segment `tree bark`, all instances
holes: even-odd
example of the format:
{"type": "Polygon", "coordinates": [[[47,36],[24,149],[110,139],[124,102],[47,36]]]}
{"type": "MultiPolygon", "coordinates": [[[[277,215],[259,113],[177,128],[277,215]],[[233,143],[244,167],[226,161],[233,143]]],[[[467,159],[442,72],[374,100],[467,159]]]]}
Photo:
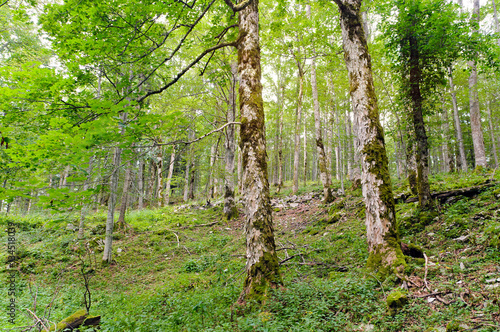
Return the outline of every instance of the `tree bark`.
{"type": "Polygon", "coordinates": [[[454,171],[454,165],[450,147],[448,143],[450,137],[449,132],[449,123],[448,114],[445,103],[443,97],[442,104],[442,131],[443,145],[442,143],[443,151],[443,157],[444,167],[443,169],[446,173],[454,171]]]}
{"type": "Polygon", "coordinates": [[[144,173],[145,165],[143,156],[141,155],[141,151],[139,148],[139,165],[137,177],[138,179],[138,209],[141,210],[144,208],[144,173]]]}
{"type": "Polygon", "coordinates": [[[278,92],[278,105],[279,109],[278,118],[280,119],[279,123],[278,132],[279,130],[278,137],[278,183],[276,191],[278,194],[283,186],[283,119],[282,121],[283,113],[284,92],[285,88],[284,85],[280,85],[281,92],[282,93],[278,92]]]}
{"type": "Polygon", "coordinates": [[[118,229],[124,229],[125,227],[125,215],[128,203],[129,197],[129,190],[131,183],[132,168],[132,164],[131,161],[129,161],[125,172],[125,176],[123,186],[122,198],[119,213],[119,217],[117,221],[117,225],[118,229]]]}
{"type": "MultiPolygon", "coordinates": [[[[328,163],[323,142],[321,121],[321,117],[317,85],[316,64],[316,52],[313,44],[313,57],[311,67],[311,83],[313,100],[315,129],[315,138],[321,182],[323,186],[323,199],[324,203],[330,203],[334,199],[331,188],[331,178],[328,167],[328,163]]],[[[308,18],[310,19],[311,15],[311,8],[309,3],[306,8],[308,18]]]]}
{"type": "Polygon", "coordinates": [[[395,206],[385,147],[383,130],[380,123],[376,97],[373,82],[370,58],[360,16],[361,0],[335,0],[340,10],[342,35],[345,60],[349,75],[351,99],[358,124],[358,132],[360,143],[360,153],[362,160],[362,186],[366,209],[366,215],[367,237],[369,249],[368,268],[377,271],[381,277],[394,273],[399,274],[404,272],[404,257],[401,250],[396,220],[395,206]]]}
{"type": "Polygon", "coordinates": [[[262,94],[260,57],[258,0],[254,0],[239,14],[239,31],[238,58],[240,78],[240,85],[239,89],[241,118],[241,135],[240,146],[242,153],[243,176],[242,183],[242,192],[244,201],[245,211],[246,253],[247,258],[246,269],[247,275],[244,282],[244,288],[239,299],[239,304],[251,299],[262,303],[266,297],[269,289],[282,284],[282,280],[279,272],[279,262],[276,254],[269,193],[269,186],[267,173],[266,146],[264,127],[265,121],[262,94]]]}
{"type": "Polygon", "coordinates": [[[496,143],[495,139],[494,128],[492,121],[492,118],[490,106],[490,101],[488,101],[487,104],[487,110],[488,120],[490,132],[490,136],[492,144],[492,149],[493,159],[495,164],[495,168],[498,168],[499,165],[497,151],[496,143]]]}
{"type": "Polygon", "coordinates": [[[298,68],[298,77],[299,91],[297,99],[297,105],[295,121],[294,151],[293,186],[292,192],[295,194],[298,192],[299,186],[299,174],[300,152],[300,132],[302,112],[303,89],[304,81],[304,74],[302,65],[297,57],[294,53],[295,58],[298,68]]]}
{"type": "Polygon", "coordinates": [[[303,129],[303,138],[304,136],[303,143],[303,186],[306,187],[307,185],[307,170],[308,166],[307,149],[307,132],[305,114],[304,112],[303,129]]]}
{"type": "MultiPolygon", "coordinates": [[[[496,33],[500,36],[500,26],[497,11],[495,0],[492,0],[493,14],[495,27],[496,33]]],[[[500,46],[500,37],[497,40],[498,45],[500,46]]]]}
{"type": "Polygon", "coordinates": [[[176,151],[175,150],[175,146],[172,146],[172,150],[170,159],[168,177],[167,175],[166,187],[164,196],[165,206],[168,206],[170,201],[171,191],[171,183],[173,175],[175,160],[176,151]]]}
{"type": "MultiPolygon", "coordinates": [[[[162,207],[163,200],[163,148],[164,147],[161,146],[157,147],[156,161],[157,177],[157,181],[156,192],[157,204],[159,208],[162,207]]],[[[161,143],[162,139],[159,139],[160,144],[161,143]]]]}
{"type": "MultiPolygon", "coordinates": [[[[229,125],[226,130],[225,159],[225,172],[224,183],[225,187],[224,198],[224,204],[223,213],[226,220],[229,220],[237,217],[238,213],[235,202],[234,187],[235,152],[236,148],[235,145],[235,129],[234,125],[229,125]]],[[[227,122],[234,122],[236,115],[236,89],[238,78],[238,70],[236,62],[232,61],[231,64],[231,80],[229,88],[229,99],[227,115],[227,122]]]]}
{"type": "MultiPolygon", "coordinates": [[[[469,103],[470,111],[471,131],[473,142],[475,162],[475,167],[487,167],[486,157],[484,143],[483,133],[481,125],[481,116],[479,102],[477,76],[476,60],[467,62],[470,68],[469,85],[469,103]]],[[[479,32],[480,12],[479,0],[473,0],[473,8],[472,21],[475,23],[476,27],[474,32],[479,32]]]]}
{"type": "Polygon", "coordinates": [[[460,123],[460,120],[458,112],[458,105],[457,100],[453,78],[453,72],[452,67],[449,67],[449,78],[450,92],[452,99],[453,111],[453,115],[455,131],[456,138],[458,146],[460,167],[462,171],[467,172],[468,168],[463,139],[462,131],[460,123]]]}
{"type": "Polygon", "coordinates": [[[423,105],[422,107],[423,98],[421,94],[420,86],[422,81],[422,72],[421,74],[419,47],[416,36],[410,34],[409,41],[410,52],[409,65],[409,74],[410,94],[412,113],[412,118],[415,132],[416,144],[417,187],[419,198],[419,208],[426,209],[432,208],[433,202],[430,193],[430,187],[428,178],[429,174],[429,148],[423,115],[423,105]]]}
{"type": "MultiPolygon", "coordinates": [[[[108,263],[108,264],[112,262],[112,238],[114,226],[114,213],[116,202],[119,174],[119,168],[121,160],[121,153],[122,151],[120,147],[115,147],[113,155],[113,169],[110,177],[109,184],[110,195],[109,193],[108,208],[106,226],[105,246],[104,248],[102,261],[108,263]]],[[[120,116],[122,123],[125,123],[127,119],[127,113],[122,113],[120,116]]],[[[123,135],[124,131],[124,127],[122,127],[121,132],[123,135]]]]}

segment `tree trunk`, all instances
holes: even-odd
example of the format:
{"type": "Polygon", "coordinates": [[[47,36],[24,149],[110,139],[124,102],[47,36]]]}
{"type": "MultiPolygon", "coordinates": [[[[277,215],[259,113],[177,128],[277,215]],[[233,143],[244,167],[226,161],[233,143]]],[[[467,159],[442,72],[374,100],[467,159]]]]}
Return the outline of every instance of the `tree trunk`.
{"type": "Polygon", "coordinates": [[[295,122],[294,152],[294,165],[293,182],[293,187],[292,191],[295,195],[298,191],[299,185],[299,173],[300,151],[300,131],[302,112],[303,87],[304,83],[304,74],[301,63],[296,56],[296,61],[298,68],[298,75],[299,91],[298,95],[295,122]]]}
{"type": "MultiPolygon", "coordinates": [[[[235,149],[235,130],[234,125],[229,125],[226,130],[225,159],[225,172],[224,183],[225,187],[224,198],[224,204],[223,213],[226,220],[230,220],[234,218],[239,214],[235,204],[234,189],[235,149]]],[[[237,63],[233,61],[231,64],[231,82],[229,88],[229,99],[227,115],[227,122],[234,122],[236,114],[236,90],[238,75],[237,63]]]]}
{"type": "Polygon", "coordinates": [[[442,131],[443,145],[442,143],[443,151],[443,158],[444,166],[443,170],[447,173],[454,171],[454,165],[450,147],[448,143],[450,137],[449,133],[449,129],[448,114],[445,103],[443,97],[442,104],[442,131]]]}
{"type": "Polygon", "coordinates": [[[166,183],[166,187],[164,195],[165,206],[168,206],[170,201],[171,191],[171,183],[173,175],[175,160],[175,154],[176,154],[175,150],[175,146],[172,146],[172,150],[171,155],[169,166],[169,170],[166,183]]]}
{"type": "Polygon", "coordinates": [[[307,170],[308,166],[307,157],[307,131],[306,124],[305,113],[304,112],[303,131],[303,137],[304,135],[303,144],[303,186],[306,187],[307,183],[307,170]]]}
{"type": "Polygon", "coordinates": [[[215,163],[217,155],[219,140],[218,140],[216,144],[212,144],[210,151],[210,168],[209,172],[208,191],[208,199],[212,199],[215,197],[215,193],[216,189],[215,190],[214,171],[215,163]]]}
{"type": "Polygon", "coordinates": [[[274,234],[269,193],[269,186],[267,174],[266,145],[264,126],[265,123],[262,94],[260,56],[258,0],[254,0],[239,14],[239,32],[238,57],[240,80],[241,139],[240,144],[242,155],[243,173],[242,188],[245,210],[246,255],[247,258],[246,267],[247,275],[244,282],[244,288],[239,299],[239,303],[244,303],[248,300],[255,300],[262,303],[267,295],[269,287],[273,288],[283,283],[279,271],[279,263],[275,248],[274,234]]]}
{"type": "MultiPolygon", "coordinates": [[[[500,27],[497,11],[495,0],[492,0],[493,14],[495,26],[495,29],[498,36],[500,36],[500,27]]],[[[497,40],[498,45],[500,46],[500,37],[497,40]]]]}
{"type": "Polygon", "coordinates": [[[498,160],[497,149],[495,140],[494,127],[493,127],[491,111],[490,107],[490,103],[488,100],[487,105],[487,112],[489,125],[491,142],[492,142],[492,151],[495,168],[498,168],[499,164],[498,160]]]}
{"type": "Polygon", "coordinates": [[[432,208],[433,202],[430,193],[430,187],[428,178],[429,174],[429,148],[423,115],[423,105],[422,107],[423,98],[421,94],[420,86],[422,81],[420,62],[419,45],[416,37],[412,35],[409,38],[410,55],[409,62],[409,74],[410,94],[412,113],[412,118],[415,132],[416,144],[417,187],[419,198],[419,207],[425,209],[432,208]]]}
{"type": "Polygon", "coordinates": [[[449,67],[449,77],[450,93],[452,98],[453,112],[454,123],[456,138],[458,146],[459,154],[459,161],[462,171],[467,172],[468,168],[463,139],[462,131],[460,123],[460,120],[458,112],[458,106],[457,99],[453,79],[453,75],[452,67],[449,67]]]}
{"type": "Polygon", "coordinates": [[[377,104],[372,75],[370,58],[360,16],[361,0],[334,0],[340,8],[341,24],[345,60],[349,75],[351,99],[358,124],[358,134],[360,142],[360,153],[362,160],[362,186],[366,209],[366,215],[367,237],[369,249],[368,267],[373,270],[378,271],[380,278],[392,273],[399,274],[404,272],[404,257],[401,250],[396,220],[395,207],[385,147],[383,130],[380,123],[377,104]]]}
{"type": "Polygon", "coordinates": [[[137,179],[138,177],[138,209],[141,210],[144,208],[144,175],[145,165],[143,156],[141,155],[141,151],[139,148],[139,165],[137,179]]]}
{"type": "Polygon", "coordinates": [[[278,140],[278,185],[276,191],[278,194],[283,186],[283,119],[282,121],[283,114],[284,92],[285,87],[281,84],[281,92],[282,93],[278,92],[278,104],[279,112],[278,117],[280,120],[278,129],[279,133],[278,140]]]}
{"type": "Polygon", "coordinates": [[[125,215],[129,199],[129,190],[131,183],[132,167],[132,163],[133,162],[129,161],[125,172],[125,176],[123,184],[123,188],[122,197],[119,213],[119,217],[117,221],[117,228],[120,229],[124,229],[125,227],[125,215]]]}
{"type": "MultiPolygon", "coordinates": [[[[110,195],[109,193],[108,208],[106,226],[106,231],[105,244],[102,261],[108,263],[108,264],[112,262],[112,238],[114,226],[114,213],[116,202],[119,174],[119,168],[121,160],[121,148],[115,147],[113,158],[113,169],[110,177],[109,184],[110,195]]],[[[122,113],[120,116],[122,123],[125,123],[127,119],[127,113],[122,113]]],[[[122,127],[121,131],[122,135],[124,131],[124,127],[122,127]]]]}
{"type": "MultiPolygon", "coordinates": [[[[331,178],[328,167],[328,163],[323,142],[321,121],[321,117],[318,93],[316,71],[316,61],[315,57],[316,53],[313,45],[313,57],[311,67],[311,82],[314,110],[315,134],[316,149],[317,149],[320,177],[323,187],[323,192],[324,194],[323,199],[324,203],[330,203],[334,199],[331,188],[331,178]]],[[[310,20],[311,12],[309,3],[306,7],[308,17],[310,20]]]]}
{"type": "MultiPolygon", "coordinates": [[[[78,239],[82,239],[84,234],[84,224],[88,207],[88,206],[89,205],[84,202],[83,201],[82,206],[80,213],[80,218],[78,235],[78,239]]],[[[88,189],[91,178],[94,157],[92,155],[89,160],[89,164],[87,170],[87,176],[82,188],[84,192],[88,189]]]]}
{"type": "MultiPolygon", "coordinates": [[[[476,61],[469,61],[468,64],[470,68],[469,85],[469,103],[470,111],[471,131],[473,142],[475,162],[475,167],[487,167],[487,164],[485,151],[483,134],[481,126],[481,116],[480,112],[478,90],[476,61]]],[[[474,29],[476,33],[479,30],[480,12],[479,0],[474,0],[473,3],[474,4],[473,9],[472,21],[477,25],[474,29]]]]}
{"type": "MultiPolygon", "coordinates": [[[[156,163],[157,175],[157,181],[156,192],[157,204],[159,208],[162,207],[163,189],[163,148],[164,147],[161,146],[157,147],[156,163]]],[[[160,144],[162,141],[160,138],[159,140],[160,144]]]]}

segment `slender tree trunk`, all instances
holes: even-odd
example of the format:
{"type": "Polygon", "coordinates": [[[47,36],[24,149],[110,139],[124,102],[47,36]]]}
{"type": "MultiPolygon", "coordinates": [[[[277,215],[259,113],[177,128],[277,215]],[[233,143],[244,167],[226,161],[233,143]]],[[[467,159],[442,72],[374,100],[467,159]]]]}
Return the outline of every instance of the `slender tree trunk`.
{"type": "MultiPolygon", "coordinates": [[[[80,218],[78,235],[78,239],[82,239],[84,234],[84,226],[88,205],[87,203],[83,202],[82,205],[80,213],[80,218]]],[[[90,181],[91,181],[91,175],[93,167],[93,162],[94,158],[92,155],[89,160],[89,162],[87,170],[87,176],[82,189],[85,191],[88,189],[90,181]]]]}
{"type": "Polygon", "coordinates": [[[150,159],[149,168],[149,182],[147,194],[146,194],[148,205],[149,206],[151,207],[153,199],[154,193],[154,186],[156,178],[156,168],[155,163],[153,159],[150,159]]]}
{"type": "Polygon", "coordinates": [[[278,117],[280,120],[278,129],[279,133],[278,140],[278,184],[276,192],[279,193],[283,185],[283,128],[283,119],[282,121],[283,113],[284,88],[285,89],[284,85],[281,85],[281,93],[278,93],[278,102],[279,112],[278,117]]]}
{"type": "Polygon", "coordinates": [[[358,122],[358,132],[362,162],[362,183],[363,195],[365,199],[367,235],[369,249],[368,268],[378,271],[381,276],[393,273],[398,274],[403,273],[404,267],[404,257],[401,250],[396,220],[395,207],[385,147],[383,130],[380,123],[371,69],[371,62],[363,29],[360,14],[361,0],[334,0],[340,8],[341,25],[345,60],[350,80],[350,91],[354,110],[358,122]]]}
{"type": "MultiPolygon", "coordinates": [[[[234,125],[228,126],[226,131],[225,160],[225,170],[224,185],[225,189],[224,196],[224,206],[223,211],[225,219],[229,220],[234,218],[239,214],[235,204],[234,185],[235,152],[236,148],[235,139],[235,130],[234,125]]],[[[237,63],[233,61],[231,64],[231,82],[229,88],[229,99],[227,115],[227,122],[234,122],[236,115],[236,90],[238,75],[237,63]]]]}
{"type": "MultiPolygon", "coordinates": [[[[163,191],[163,148],[164,147],[161,146],[157,147],[156,163],[157,175],[157,179],[156,196],[158,201],[157,202],[158,207],[162,207],[163,191]]],[[[160,144],[162,141],[160,138],[159,140],[160,144]]]]}
{"type": "Polygon", "coordinates": [[[347,164],[347,176],[349,180],[352,180],[352,148],[352,137],[351,122],[350,115],[348,110],[347,109],[345,114],[346,146],[346,159],[345,157],[347,164]]]}
{"type": "Polygon", "coordinates": [[[298,67],[298,75],[299,91],[298,95],[295,122],[294,152],[294,159],[293,187],[292,191],[294,195],[298,192],[299,186],[299,173],[300,151],[300,131],[302,112],[303,87],[304,83],[304,74],[300,63],[298,59],[296,60],[298,67]]]}
{"type": "MultiPolygon", "coordinates": [[[[479,104],[478,88],[477,77],[478,75],[475,61],[469,61],[468,64],[470,68],[469,85],[469,101],[470,111],[471,131],[473,142],[475,162],[475,167],[487,167],[486,155],[485,151],[483,133],[481,126],[481,116],[479,104]]],[[[472,19],[477,26],[475,29],[476,33],[479,29],[480,15],[480,9],[479,0],[473,0],[473,12],[472,19]]]]}
{"type": "Polygon", "coordinates": [[[450,136],[449,131],[448,113],[443,97],[442,104],[442,129],[443,145],[442,143],[443,151],[443,155],[444,167],[443,169],[446,173],[454,171],[454,165],[450,147],[448,143],[450,136]]]}
{"type": "MultiPolygon", "coordinates": [[[[329,173],[327,155],[326,157],[325,148],[323,142],[321,121],[321,117],[318,93],[316,71],[316,61],[315,57],[316,53],[313,45],[313,57],[311,67],[311,82],[314,110],[315,134],[315,139],[319,165],[320,177],[323,187],[323,199],[324,203],[330,203],[334,199],[331,188],[331,177],[329,173]]],[[[311,12],[309,3],[306,7],[308,17],[310,20],[311,12]]]]}
{"type": "Polygon", "coordinates": [[[143,156],[141,155],[141,151],[139,148],[139,159],[138,176],[137,174],[138,180],[138,209],[141,210],[144,208],[144,173],[145,165],[143,156]]]}
{"type": "Polygon", "coordinates": [[[218,140],[216,144],[212,144],[210,151],[210,165],[209,176],[208,187],[209,187],[208,194],[208,198],[212,200],[215,196],[215,192],[217,190],[213,187],[215,187],[215,183],[214,178],[215,178],[214,173],[215,162],[217,155],[217,151],[219,142],[218,140]]]}
{"type": "MultiPolygon", "coordinates": [[[[492,0],[493,14],[495,27],[496,33],[500,36],[500,26],[497,11],[495,0],[492,0]]],[[[498,45],[500,46],[500,37],[497,40],[498,45]]]]}
{"type": "Polygon", "coordinates": [[[489,126],[490,136],[492,144],[492,152],[494,163],[495,168],[498,168],[499,164],[498,160],[497,149],[495,140],[494,129],[492,121],[492,118],[490,106],[490,102],[488,100],[487,105],[487,111],[489,126]]]}
{"type": "Polygon", "coordinates": [[[262,94],[260,56],[258,0],[254,0],[244,9],[239,14],[239,31],[238,58],[240,78],[240,83],[241,137],[240,145],[242,153],[243,174],[242,187],[245,211],[246,255],[247,259],[246,268],[247,275],[245,279],[243,291],[239,299],[240,304],[252,299],[262,303],[266,297],[269,287],[274,288],[283,283],[279,272],[279,263],[275,248],[274,234],[267,173],[266,146],[264,127],[265,123],[262,94]]]}
{"type": "Polygon", "coordinates": [[[125,227],[125,216],[129,200],[129,190],[131,185],[132,171],[132,164],[130,160],[127,165],[127,169],[125,171],[125,176],[123,184],[123,189],[121,203],[119,213],[119,217],[117,221],[117,228],[120,229],[124,229],[125,227]]]}
{"type": "Polygon", "coordinates": [[[173,175],[174,170],[175,158],[176,155],[175,146],[172,146],[172,150],[170,159],[168,177],[167,175],[166,187],[164,195],[165,206],[168,206],[170,201],[171,191],[171,183],[173,175]]]}
{"type": "Polygon", "coordinates": [[[453,114],[454,124],[457,143],[458,145],[460,166],[463,172],[467,172],[468,168],[467,163],[462,132],[458,110],[458,106],[455,88],[453,80],[453,75],[452,67],[449,67],[449,77],[450,93],[452,98],[453,114]]]}
{"type": "MultiPolygon", "coordinates": [[[[112,238],[114,226],[114,213],[116,202],[119,174],[119,168],[121,160],[121,148],[116,147],[114,151],[113,158],[113,169],[112,173],[110,177],[109,186],[110,193],[108,203],[108,209],[106,225],[106,231],[105,244],[102,261],[108,263],[108,264],[112,262],[112,238]]],[[[120,117],[123,123],[127,121],[127,113],[122,113],[120,117]]],[[[125,128],[122,128],[121,133],[123,134],[125,128]]]]}
{"type": "Polygon", "coordinates": [[[304,135],[303,144],[303,184],[305,188],[307,184],[307,170],[308,166],[307,155],[307,132],[305,115],[304,113],[303,130],[303,137],[304,135]]]}
{"type": "Polygon", "coordinates": [[[417,185],[420,208],[427,209],[432,208],[433,204],[430,192],[430,187],[428,178],[429,174],[429,148],[423,115],[423,105],[422,107],[423,98],[421,94],[420,85],[422,81],[422,77],[421,73],[419,47],[416,36],[411,35],[409,38],[410,56],[409,63],[409,75],[410,93],[412,113],[412,118],[415,132],[416,144],[417,185]]]}

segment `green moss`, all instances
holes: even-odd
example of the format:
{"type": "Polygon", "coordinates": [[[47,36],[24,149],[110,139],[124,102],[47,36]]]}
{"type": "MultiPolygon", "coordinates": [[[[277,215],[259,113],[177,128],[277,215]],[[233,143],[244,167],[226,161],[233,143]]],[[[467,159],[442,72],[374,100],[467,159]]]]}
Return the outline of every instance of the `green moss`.
{"type": "Polygon", "coordinates": [[[378,246],[371,251],[368,258],[366,266],[369,270],[376,273],[377,279],[384,280],[392,274],[398,275],[402,275],[407,265],[400,246],[399,238],[389,234],[385,237],[385,246],[381,245],[378,246]],[[393,260],[392,264],[388,265],[386,263],[389,259],[388,255],[396,255],[395,260],[393,260]]]}
{"type": "Polygon", "coordinates": [[[279,273],[279,262],[276,254],[274,252],[274,255],[269,252],[264,252],[263,256],[261,256],[258,262],[251,267],[244,284],[245,300],[260,304],[264,304],[268,294],[269,289],[283,284],[281,276],[279,273]]]}
{"type": "Polygon", "coordinates": [[[455,321],[451,321],[451,322],[447,324],[446,329],[447,332],[461,331],[465,330],[460,326],[459,322],[455,321]]]}
{"type": "MultiPolygon", "coordinates": [[[[86,317],[88,315],[86,310],[82,309],[83,310],[79,310],[70,316],[69,316],[58,323],[56,327],[52,326],[48,331],[57,331],[61,331],[68,327],[73,326],[74,323],[81,319],[83,323],[83,321],[86,317]]],[[[44,332],[45,332],[48,330],[44,330],[44,332]]]]}
{"type": "Polygon", "coordinates": [[[409,302],[408,301],[407,294],[404,292],[399,290],[395,290],[388,294],[386,301],[387,306],[390,314],[394,314],[405,305],[409,302]]]}

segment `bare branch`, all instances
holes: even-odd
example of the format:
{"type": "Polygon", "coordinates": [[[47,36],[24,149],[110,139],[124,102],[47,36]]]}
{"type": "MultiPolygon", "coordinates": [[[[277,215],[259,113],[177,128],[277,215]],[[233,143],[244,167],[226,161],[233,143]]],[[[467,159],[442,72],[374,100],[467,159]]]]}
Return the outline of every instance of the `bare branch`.
{"type": "Polygon", "coordinates": [[[161,93],[177,82],[185,73],[195,65],[206,55],[211,52],[224,47],[232,46],[236,47],[238,41],[232,41],[234,42],[223,43],[207,49],[204,51],[194,60],[182,70],[168,83],[161,88],[157,90],[151,91],[147,93],[136,101],[140,102],[139,103],[143,101],[147,98],[152,95],[159,94],[161,93]]]}
{"type": "Polygon", "coordinates": [[[166,143],[159,143],[154,145],[157,146],[172,145],[179,144],[184,144],[188,145],[194,143],[203,139],[213,134],[214,133],[222,131],[225,128],[230,125],[238,124],[241,125],[241,122],[228,122],[219,128],[211,131],[210,132],[195,139],[190,141],[179,141],[179,140],[166,143]]]}

